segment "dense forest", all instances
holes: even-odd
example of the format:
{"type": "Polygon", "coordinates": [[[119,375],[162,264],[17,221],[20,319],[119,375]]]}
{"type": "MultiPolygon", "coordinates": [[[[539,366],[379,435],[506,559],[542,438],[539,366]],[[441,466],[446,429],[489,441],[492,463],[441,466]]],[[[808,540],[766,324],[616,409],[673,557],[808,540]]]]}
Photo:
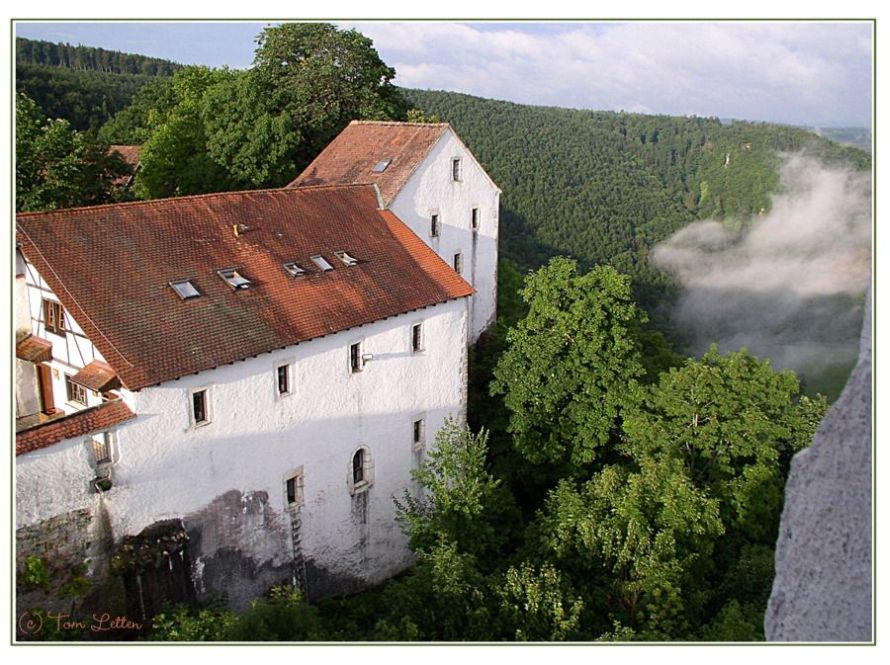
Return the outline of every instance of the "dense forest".
{"type": "MultiPolygon", "coordinates": [[[[828,405],[824,398],[803,396],[798,378],[742,351],[723,355],[714,347],[701,358],[685,358],[673,348],[658,307],[671,299],[675,285],[648,263],[650,248],[693,220],[711,217],[738,223],[767,209],[778,186],[779,153],[805,149],[826,162],[869,168],[870,156],[799,129],[768,124],[533,107],[451,93],[399,89],[391,84],[395,74],[361,34],[319,24],[289,24],[262,32],[253,69],[242,72],[188,66],[140,85],[100,129],[93,121],[106,111],[40,93],[38,77],[22,79],[17,107],[18,209],[82,205],[117,196],[110,183],[121,166],[101,158],[108,143],[139,143],[143,150],[133,194],[145,198],[281,185],[293,177],[353,118],[448,120],[502,190],[498,322],[471,352],[468,423],[445,426],[414,478],[426,493],[396,497],[395,508],[418,561],[404,576],[357,596],[307,604],[295,589],[277,587],[240,615],[225,609],[224,600],[202,607],[170,607],[154,620],[149,640],[758,640],[772,582],[774,547],[790,458],[807,445],[828,405]]],[[[20,67],[69,69],[78,49],[55,56],[24,55],[20,67]]],[[[88,72],[109,77],[146,76],[137,60],[138,73],[88,72]]],[[[97,78],[83,79],[82,95],[95,94],[97,78]]],[[[101,61],[87,50],[80,63],[101,61]]]]}
{"type": "Polygon", "coordinates": [[[28,95],[49,118],[67,120],[73,129],[94,131],[131,104],[136,93],[144,86],[159,78],[172,76],[181,66],[165,60],[89,47],[16,38],[16,91],[28,95]]]}

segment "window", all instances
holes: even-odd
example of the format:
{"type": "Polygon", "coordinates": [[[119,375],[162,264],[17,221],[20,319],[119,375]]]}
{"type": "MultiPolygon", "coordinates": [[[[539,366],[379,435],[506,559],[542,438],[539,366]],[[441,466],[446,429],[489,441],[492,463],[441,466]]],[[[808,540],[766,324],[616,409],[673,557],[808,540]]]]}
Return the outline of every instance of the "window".
{"type": "Polygon", "coordinates": [[[66,329],[64,323],[64,311],[61,304],[57,302],[49,300],[43,300],[43,308],[45,327],[47,331],[60,335],[64,335],[66,329]]]}
{"type": "Polygon", "coordinates": [[[423,346],[422,323],[417,323],[412,326],[411,331],[411,347],[413,352],[419,352],[423,350],[423,346]]]}
{"type": "Polygon", "coordinates": [[[278,395],[286,395],[290,394],[290,364],[284,364],[276,368],[276,375],[277,391],[278,395]]]}
{"type": "Polygon", "coordinates": [[[362,371],[363,365],[361,347],[361,342],[350,344],[350,368],[353,373],[356,373],[362,371]]]}
{"type": "Polygon", "coordinates": [[[67,397],[68,401],[86,406],[87,404],[87,394],[86,389],[82,386],[73,382],[70,376],[66,376],[66,383],[67,397]]]}
{"type": "Polygon", "coordinates": [[[324,272],[328,271],[333,270],[333,266],[328,262],[320,255],[314,255],[309,258],[314,262],[316,266],[324,272]]]}
{"type": "Polygon", "coordinates": [[[288,508],[297,508],[303,504],[303,493],[304,485],[302,467],[293,475],[285,480],[285,488],[286,504],[288,508]]]}
{"type": "Polygon", "coordinates": [[[227,284],[236,290],[245,289],[249,287],[252,282],[243,276],[235,269],[225,269],[225,270],[216,271],[218,275],[225,280],[227,284]]]}
{"type": "Polygon", "coordinates": [[[352,477],[354,486],[364,482],[364,449],[359,449],[354,454],[352,462],[352,477]]]}
{"type": "Polygon", "coordinates": [[[201,296],[200,293],[193,285],[190,280],[185,279],[181,280],[177,280],[169,283],[170,285],[181,299],[185,300],[201,296]]]}
{"type": "Polygon", "coordinates": [[[372,172],[376,173],[380,173],[384,172],[391,162],[392,160],[387,158],[380,161],[372,168],[372,172]]]}
{"type": "Polygon", "coordinates": [[[305,274],[305,270],[296,263],[293,262],[283,264],[284,269],[292,276],[297,277],[305,274]]]}
{"type": "Polygon", "coordinates": [[[439,214],[431,214],[431,220],[430,233],[431,237],[439,237],[440,231],[439,214]]]}
{"type": "Polygon", "coordinates": [[[424,428],[424,418],[420,418],[413,421],[413,441],[414,449],[418,450],[423,448],[425,443],[424,428]]]}
{"type": "Polygon", "coordinates": [[[353,266],[358,264],[358,260],[348,254],[347,252],[341,250],[339,251],[335,251],[335,255],[347,266],[353,266]]]}
{"type": "Polygon", "coordinates": [[[370,452],[366,447],[360,447],[354,452],[350,461],[347,480],[350,494],[354,494],[365,491],[373,484],[373,465],[370,452]]]}
{"type": "Polygon", "coordinates": [[[453,181],[461,181],[461,158],[452,158],[452,177],[453,181]]]}
{"type": "Polygon", "coordinates": [[[453,268],[458,274],[462,274],[462,253],[458,252],[454,254],[453,261],[453,268]]]}
{"type": "Polygon", "coordinates": [[[90,441],[96,466],[110,464],[112,461],[112,436],[110,432],[104,432],[99,434],[92,436],[90,441]]]}
{"type": "Polygon", "coordinates": [[[191,395],[191,405],[192,425],[197,426],[206,424],[210,422],[208,406],[208,400],[207,389],[195,391],[191,395]]]}
{"type": "Polygon", "coordinates": [[[474,207],[471,214],[471,227],[474,232],[479,230],[480,219],[479,210],[478,208],[474,207]]]}

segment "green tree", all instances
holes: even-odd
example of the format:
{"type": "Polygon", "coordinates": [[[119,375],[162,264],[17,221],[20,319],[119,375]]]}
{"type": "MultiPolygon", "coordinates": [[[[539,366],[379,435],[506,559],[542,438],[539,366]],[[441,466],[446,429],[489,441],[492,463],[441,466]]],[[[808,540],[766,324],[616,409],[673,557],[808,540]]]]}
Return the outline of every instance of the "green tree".
{"type": "Polygon", "coordinates": [[[609,465],[579,488],[564,480],[550,495],[537,528],[546,550],[555,559],[557,566],[570,572],[586,586],[588,597],[598,598],[596,619],[605,629],[617,622],[651,639],[684,637],[701,617],[703,574],[709,568],[714,541],[724,530],[719,515],[718,502],[693,485],[678,462],[647,460],[635,471],[619,465],[609,465]]]}
{"type": "Polygon", "coordinates": [[[397,514],[410,537],[412,548],[418,552],[430,552],[444,543],[459,544],[461,552],[479,554],[492,549],[495,531],[488,518],[499,513],[496,503],[499,482],[486,470],[487,434],[484,430],[475,435],[466,427],[462,427],[449,418],[436,434],[435,442],[423,463],[411,473],[420,490],[414,494],[406,490],[402,499],[396,499],[397,514]]]}
{"type": "Polygon", "coordinates": [[[620,414],[635,397],[637,381],[643,374],[638,333],[645,316],[637,307],[632,298],[629,279],[608,266],[599,266],[580,276],[575,261],[557,257],[546,267],[529,276],[522,294],[529,307],[528,315],[507,336],[508,347],[494,371],[493,393],[502,394],[510,415],[509,431],[513,434],[515,446],[525,458],[536,464],[549,463],[558,467],[577,470],[595,460],[598,452],[612,439],[620,414]]]}
{"type": "Polygon", "coordinates": [[[579,634],[580,618],[584,604],[580,597],[574,596],[564,588],[559,571],[551,564],[545,563],[538,568],[524,561],[518,568],[511,566],[504,575],[502,585],[497,588],[497,594],[500,599],[501,619],[504,623],[506,636],[511,639],[557,641],[576,638],[579,634]]]}
{"type": "Polygon", "coordinates": [[[33,100],[20,93],[16,99],[16,210],[21,211],[36,211],[99,204],[113,200],[115,180],[131,173],[131,167],[116,153],[109,154],[107,145],[95,141],[88,133],[73,131],[66,120],[45,120],[33,100]]]}
{"type": "Polygon", "coordinates": [[[235,74],[227,70],[211,70],[205,67],[188,67],[177,72],[173,79],[173,93],[177,103],[165,113],[158,111],[149,113],[150,136],[143,146],[140,156],[141,166],[135,180],[135,189],[138,196],[146,199],[223,191],[231,188],[228,171],[213,160],[209,153],[205,128],[203,98],[206,91],[212,86],[231,82],[235,74]]]}

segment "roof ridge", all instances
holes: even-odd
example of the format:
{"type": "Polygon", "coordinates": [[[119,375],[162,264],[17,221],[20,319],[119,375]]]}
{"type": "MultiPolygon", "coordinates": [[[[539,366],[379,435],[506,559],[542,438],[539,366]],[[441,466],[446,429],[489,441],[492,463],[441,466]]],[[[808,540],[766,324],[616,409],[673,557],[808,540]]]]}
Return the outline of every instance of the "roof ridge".
{"type": "MultiPolygon", "coordinates": [[[[218,192],[143,200],[112,203],[39,211],[16,212],[16,218],[26,217],[26,218],[42,216],[59,213],[71,214],[118,208],[131,208],[156,204],[231,196],[254,194],[262,194],[280,192],[291,192],[298,191],[298,188],[283,187],[248,190],[238,190],[226,192],[218,192]]],[[[340,189],[370,187],[371,183],[338,183],[334,184],[323,184],[309,185],[299,188],[299,190],[340,189]]]]}
{"type": "Polygon", "coordinates": [[[446,122],[433,123],[425,122],[405,121],[383,120],[352,120],[349,124],[354,125],[364,124],[371,125],[388,125],[411,126],[447,127],[450,127],[450,123],[446,122]]]}

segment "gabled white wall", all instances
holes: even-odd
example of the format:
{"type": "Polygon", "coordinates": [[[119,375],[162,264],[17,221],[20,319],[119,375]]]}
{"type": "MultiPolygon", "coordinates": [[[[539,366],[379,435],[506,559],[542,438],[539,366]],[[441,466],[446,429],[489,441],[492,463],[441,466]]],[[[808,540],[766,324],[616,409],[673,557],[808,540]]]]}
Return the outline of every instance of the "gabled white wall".
{"type": "Polygon", "coordinates": [[[499,216],[499,191],[469,151],[450,128],[443,135],[392,201],[389,208],[451,266],[455,252],[462,252],[464,266],[461,274],[477,291],[469,301],[470,331],[469,339],[472,344],[494,320],[496,307],[497,263],[499,216]],[[439,238],[431,237],[430,216],[438,212],[441,226],[439,238]],[[455,156],[461,158],[461,181],[452,180],[452,160],[455,156]],[[471,228],[471,214],[474,207],[479,208],[481,216],[479,230],[474,234],[471,228]]]}

